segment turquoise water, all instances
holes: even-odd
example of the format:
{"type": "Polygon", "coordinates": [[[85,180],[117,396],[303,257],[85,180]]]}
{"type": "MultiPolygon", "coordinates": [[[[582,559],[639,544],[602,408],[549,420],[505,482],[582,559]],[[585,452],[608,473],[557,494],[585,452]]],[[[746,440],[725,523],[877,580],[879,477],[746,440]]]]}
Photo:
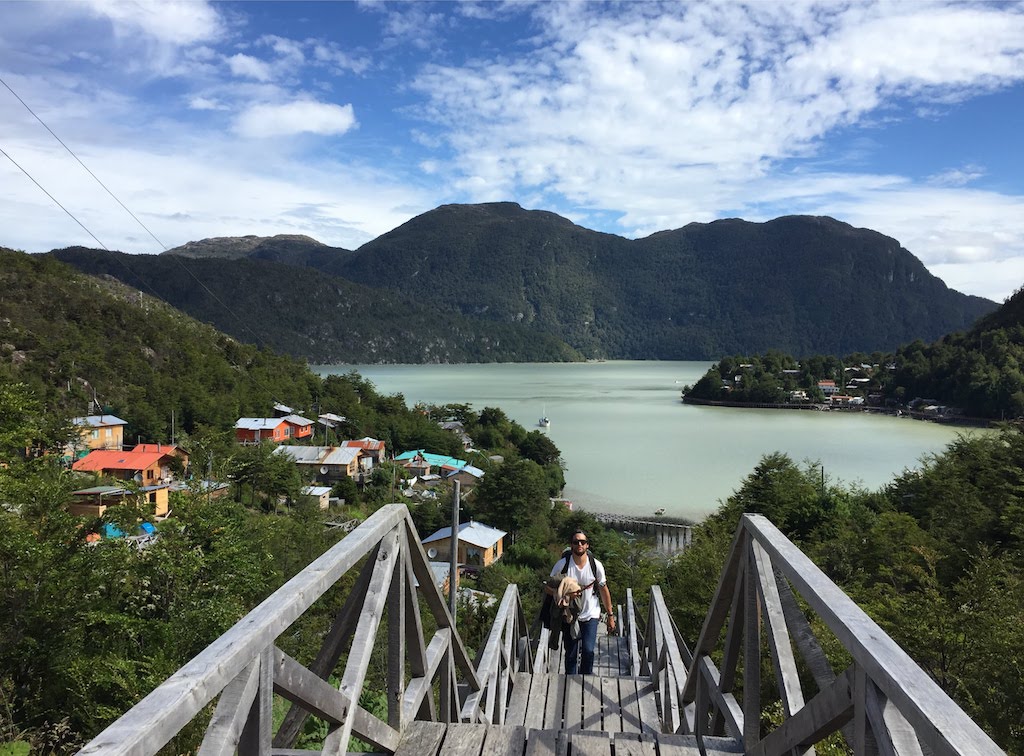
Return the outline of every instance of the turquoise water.
{"type": "Polygon", "coordinates": [[[494,405],[531,430],[544,413],[552,420],[546,431],[561,450],[566,464],[566,497],[584,509],[648,515],[663,507],[668,515],[698,519],[717,508],[719,501],[733,493],[766,452],[784,451],[797,461],[812,460],[823,464],[828,478],[858,483],[872,489],[882,486],[903,470],[917,466],[922,456],[940,451],[963,430],[907,419],[861,414],[781,411],[690,406],[680,403],[680,388],[697,381],[711,363],[611,361],[580,364],[538,364],[322,366],[314,369],[323,375],[356,369],[383,393],[402,393],[408,403],[470,403],[476,409],[494,405]]]}

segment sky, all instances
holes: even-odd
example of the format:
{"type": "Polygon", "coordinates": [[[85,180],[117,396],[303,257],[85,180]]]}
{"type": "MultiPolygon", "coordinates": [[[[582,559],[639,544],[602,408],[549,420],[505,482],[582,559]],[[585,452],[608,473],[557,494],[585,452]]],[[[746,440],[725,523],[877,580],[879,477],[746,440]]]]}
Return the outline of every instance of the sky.
{"type": "Polygon", "coordinates": [[[1024,283],[1024,3],[910,1],[596,2],[133,2],[110,0],[0,2],[0,245],[35,253],[77,244],[151,255],[192,240],[221,236],[301,234],[350,250],[441,204],[507,201],[558,213],[585,227],[632,238],[726,216],[761,222],[787,214],[826,215],[894,237],[953,289],[1002,301],[1024,283]]]}

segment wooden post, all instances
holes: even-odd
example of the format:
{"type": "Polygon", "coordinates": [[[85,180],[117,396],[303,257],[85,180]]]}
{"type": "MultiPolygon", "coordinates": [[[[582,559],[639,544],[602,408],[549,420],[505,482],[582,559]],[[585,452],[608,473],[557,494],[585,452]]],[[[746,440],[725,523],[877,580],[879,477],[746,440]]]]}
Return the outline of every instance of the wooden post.
{"type": "Polygon", "coordinates": [[[452,531],[450,541],[449,605],[450,613],[452,617],[452,629],[456,627],[456,615],[458,572],[458,556],[460,517],[460,482],[455,479],[453,488],[452,513],[452,531]]]}

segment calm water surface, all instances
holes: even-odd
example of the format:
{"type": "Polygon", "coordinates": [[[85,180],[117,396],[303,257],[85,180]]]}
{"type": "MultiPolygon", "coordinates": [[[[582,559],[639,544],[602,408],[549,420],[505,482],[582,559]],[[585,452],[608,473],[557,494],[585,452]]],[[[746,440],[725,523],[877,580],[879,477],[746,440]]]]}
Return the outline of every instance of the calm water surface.
{"type": "Polygon", "coordinates": [[[698,519],[717,508],[718,502],[731,494],[767,452],[784,451],[798,462],[809,459],[823,463],[827,477],[878,489],[906,468],[917,467],[922,456],[940,451],[962,431],[930,423],[883,416],[856,414],[700,407],[680,403],[681,386],[695,383],[712,363],[613,361],[581,364],[412,365],[322,366],[315,369],[322,375],[357,370],[384,394],[402,393],[408,403],[469,403],[477,410],[494,405],[530,430],[545,412],[552,420],[547,432],[562,452],[566,465],[566,497],[584,509],[650,515],[661,507],[670,515],[698,519]]]}

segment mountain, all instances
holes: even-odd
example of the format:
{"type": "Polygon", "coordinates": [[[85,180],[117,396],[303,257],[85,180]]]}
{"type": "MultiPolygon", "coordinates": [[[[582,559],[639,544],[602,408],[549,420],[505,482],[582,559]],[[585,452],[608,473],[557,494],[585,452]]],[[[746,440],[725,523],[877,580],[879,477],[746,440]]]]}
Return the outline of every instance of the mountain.
{"type": "Polygon", "coordinates": [[[455,311],[508,322],[522,322],[560,338],[590,356],[642,359],[713,359],[723,354],[755,352],[775,348],[795,354],[885,350],[916,338],[931,339],[965,327],[996,307],[993,302],[951,291],[893,238],[824,217],[790,216],[759,224],[733,219],[697,224],[635,240],[590,231],[551,213],[524,210],[511,202],[480,205],[446,205],[417,217],[359,248],[337,271],[358,282],[432,300],[455,311]]]}
{"type": "MultiPolygon", "coordinates": [[[[111,276],[154,296],[236,338],[319,363],[550,361],[577,361],[581,356],[555,337],[532,332],[522,325],[467,318],[455,312],[429,307],[399,293],[376,290],[304,266],[267,261],[259,258],[275,249],[287,256],[287,249],[279,244],[255,244],[244,238],[236,244],[220,239],[208,246],[210,256],[186,259],[173,255],[133,255],[81,248],[57,250],[49,254],[87,274],[111,276]],[[234,250],[235,258],[225,259],[224,250],[234,250]]],[[[313,245],[289,240],[296,256],[313,245]]],[[[324,247],[323,253],[333,255],[332,248],[324,247]]]]}
{"type": "Polygon", "coordinates": [[[0,249],[0,382],[26,383],[45,406],[63,410],[73,416],[86,414],[90,401],[129,420],[126,438],[169,439],[173,411],[177,430],[191,430],[198,424],[230,429],[240,415],[264,416],[275,401],[302,407],[310,407],[314,378],[302,362],[235,341],[160,301],[107,277],[88,277],[51,257],[0,249]]]}
{"type": "MultiPolygon", "coordinates": [[[[239,277],[260,290],[259,275],[275,275],[276,297],[257,298],[243,290],[224,289],[247,299],[249,311],[271,330],[296,317],[295,302],[313,297],[319,317],[265,338],[287,351],[319,360],[359,346],[334,347],[343,328],[333,326],[336,307],[320,278],[296,278],[281,267],[261,273],[245,266],[263,262],[317,270],[361,285],[357,291],[332,278],[334,291],[381,300],[373,346],[362,351],[370,361],[472,359],[564,359],[519,351],[523,332],[545,340],[544,353],[561,341],[588,357],[635,359],[717,359],[725,354],[756,353],[777,349],[797,355],[887,351],[917,339],[929,341],[965,328],[997,307],[993,302],[951,290],[895,239],[826,217],[789,216],[762,223],[733,219],[693,224],[634,240],[589,230],[551,212],[527,210],[512,202],[471,205],[444,205],[412,219],[354,251],[330,247],[304,236],[249,237],[205,240],[176,248],[198,259],[221,258],[222,266],[238,265],[239,277]],[[505,349],[483,353],[466,340],[487,332],[488,323],[516,329],[503,335],[505,349]],[[436,345],[420,351],[406,347],[421,338],[436,345]],[[438,318],[447,335],[425,329],[438,318]],[[405,307],[421,308],[414,324],[405,307]],[[303,287],[286,292],[284,284],[303,287]]],[[[242,338],[242,333],[191,295],[168,300],[242,338]]]]}

